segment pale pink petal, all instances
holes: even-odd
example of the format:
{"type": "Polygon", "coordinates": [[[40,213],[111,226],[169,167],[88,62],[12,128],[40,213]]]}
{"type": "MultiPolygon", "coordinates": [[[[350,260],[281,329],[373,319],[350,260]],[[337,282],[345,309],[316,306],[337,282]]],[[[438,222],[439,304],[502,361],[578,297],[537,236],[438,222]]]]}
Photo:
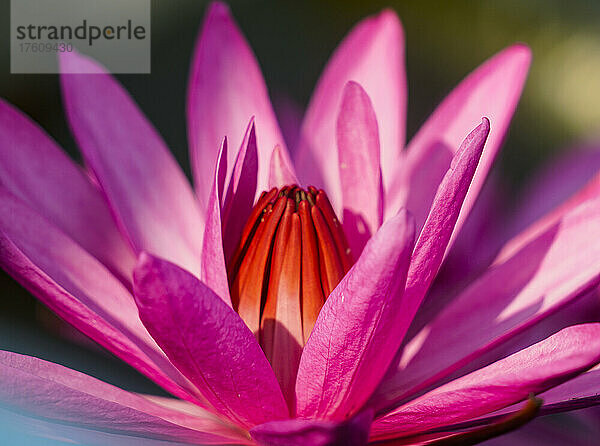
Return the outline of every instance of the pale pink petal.
{"type": "Polygon", "coordinates": [[[142,321],[176,367],[190,379],[218,412],[244,427],[250,427],[268,421],[287,418],[287,407],[272,369],[252,333],[237,314],[207,287],[192,275],[173,264],[143,253],[134,272],[134,291],[142,321]]]}
{"type": "Polygon", "coordinates": [[[129,280],[135,264],[135,256],[116,227],[107,205],[99,190],[89,181],[84,171],[75,164],[42,129],[25,115],[9,104],[0,99],[0,185],[21,199],[68,235],[90,253],[123,279],[129,280]]]}
{"type": "Polygon", "coordinates": [[[434,147],[437,152],[451,151],[455,152],[465,134],[485,115],[490,119],[492,129],[479,166],[468,195],[455,232],[460,228],[476,199],[505,135],[523,88],[531,58],[530,50],[526,46],[519,44],[503,50],[478,68],[460,83],[435,110],[408,145],[406,163],[402,164],[396,173],[393,184],[387,191],[385,217],[392,215],[401,207],[406,206],[410,203],[409,210],[414,213],[417,223],[422,222],[427,214],[441,176],[428,174],[420,169],[427,162],[434,147]],[[428,187],[422,185],[428,180],[435,183],[428,187]],[[422,195],[424,190],[429,191],[429,196],[422,195]],[[413,193],[418,195],[418,200],[411,197],[413,193]]]}
{"type": "Polygon", "coordinates": [[[278,145],[273,151],[271,156],[269,177],[268,188],[287,186],[285,185],[299,184],[294,168],[284,156],[282,147],[278,145]]]}
{"type": "Polygon", "coordinates": [[[193,193],[183,173],[159,135],[121,85],[97,63],[82,55],[67,52],[61,53],[60,62],[62,73],[90,67],[97,69],[102,74],[61,74],[61,84],[67,118],[87,164],[98,181],[120,226],[138,252],[145,250],[169,259],[196,274],[200,273],[200,255],[202,246],[203,218],[193,193]]]}
{"type": "Polygon", "coordinates": [[[121,282],[114,277],[105,267],[78,245],[15,197],[0,188],[0,266],[62,318],[107,349],[174,394],[183,398],[189,398],[188,393],[194,393],[193,387],[171,364],[141,324],[133,298],[121,282]]]}
{"type": "Polygon", "coordinates": [[[240,149],[235,160],[231,176],[223,202],[222,219],[224,252],[226,263],[230,260],[240,239],[245,224],[252,210],[257,189],[258,173],[258,159],[257,144],[254,117],[249,123],[240,149]]]}
{"type": "Polygon", "coordinates": [[[74,426],[85,427],[89,429],[162,440],[179,441],[186,443],[221,444],[244,441],[244,434],[242,430],[221,420],[207,412],[192,415],[158,405],[145,398],[123,390],[76,371],[32,357],[4,351],[0,351],[0,399],[5,406],[23,411],[27,414],[74,426]]]}
{"type": "Polygon", "coordinates": [[[74,445],[98,446],[186,446],[191,443],[175,442],[171,441],[167,443],[163,440],[159,440],[137,436],[117,434],[108,432],[73,426],[38,418],[22,413],[18,413],[8,410],[4,410],[0,405],[0,427],[3,437],[10,445],[19,445],[70,446],[74,445]]]}
{"type": "Polygon", "coordinates": [[[270,422],[254,427],[250,432],[253,439],[261,446],[363,446],[367,444],[370,426],[373,416],[372,411],[366,411],[348,420],[339,422],[296,419],[270,422]]]}
{"type": "Polygon", "coordinates": [[[535,226],[508,244],[510,254],[501,254],[491,268],[457,297],[432,323],[425,326],[406,347],[399,365],[384,381],[378,392],[378,397],[390,404],[426,388],[510,339],[597,285],[600,277],[600,238],[598,234],[600,214],[600,200],[589,200],[542,226],[535,226]]]}
{"type": "Polygon", "coordinates": [[[354,256],[359,256],[365,244],[381,225],[383,216],[383,194],[380,161],[380,146],[377,120],[370,100],[363,88],[357,83],[351,81],[346,85],[339,112],[336,128],[340,178],[342,191],[342,217],[344,230],[354,256]]]}
{"type": "Polygon", "coordinates": [[[585,324],[565,329],[545,340],[515,354],[433,390],[374,421],[371,432],[372,438],[379,439],[410,435],[449,425],[486,414],[526,399],[530,393],[538,394],[567,381],[600,361],[600,324],[585,324]]]}
{"type": "Polygon", "coordinates": [[[302,353],[296,385],[297,415],[303,418],[313,418],[342,420],[357,413],[379,383],[402,341],[399,310],[414,240],[414,221],[404,210],[397,216],[387,221],[366,245],[361,257],[327,299],[319,315],[312,333],[302,353]]]}
{"type": "Polygon", "coordinates": [[[221,211],[222,183],[226,169],[227,147],[227,139],[223,139],[221,148],[215,169],[213,188],[210,196],[206,213],[206,223],[203,241],[201,277],[202,281],[210,288],[227,304],[231,307],[231,300],[229,289],[223,246],[221,211]]]}
{"type": "Polygon", "coordinates": [[[394,11],[386,10],[377,15],[367,18],[355,26],[333,54],[316,87],[306,113],[301,132],[298,150],[295,154],[295,163],[301,182],[325,188],[337,214],[341,208],[341,190],[339,172],[333,167],[337,165],[336,136],[336,121],[344,87],[348,81],[354,80],[364,88],[371,99],[379,127],[381,143],[381,162],[384,186],[388,187],[399,162],[402,149],[404,145],[407,95],[404,59],[404,37],[401,23],[394,11]]]}
{"type": "MultiPolygon", "coordinates": [[[[254,54],[235,23],[227,6],[220,2],[214,2],[208,9],[200,35],[197,42],[189,79],[187,109],[188,128],[192,165],[197,193],[202,203],[207,203],[208,197],[211,187],[211,171],[216,161],[219,145],[223,137],[227,137],[232,147],[240,147],[247,123],[254,115],[258,130],[257,134],[259,167],[258,180],[258,193],[267,187],[271,153],[276,145],[281,145],[285,158],[289,159],[283,138],[270,102],[266,86],[254,54]]],[[[236,155],[235,150],[228,153],[228,166],[233,166],[236,155]]]]}

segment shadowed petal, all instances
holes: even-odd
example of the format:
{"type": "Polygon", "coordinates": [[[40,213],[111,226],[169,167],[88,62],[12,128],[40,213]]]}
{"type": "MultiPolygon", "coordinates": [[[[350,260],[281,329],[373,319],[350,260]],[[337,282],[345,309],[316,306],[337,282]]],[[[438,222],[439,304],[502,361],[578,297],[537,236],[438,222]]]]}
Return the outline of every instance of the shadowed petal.
{"type": "Polygon", "coordinates": [[[316,446],[362,446],[367,444],[369,430],[373,415],[371,411],[366,411],[348,420],[341,422],[296,419],[270,422],[254,427],[250,432],[253,439],[257,441],[261,446],[303,446],[307,445],[316,446]]]}
{"type": "Polygon", "coordinates": [[[135,264],[135,257],[116,227],[107,205],[99,190],[89,181],[85,174],[56,144],[40,127],[11,105],[0,99],[0,185],[21,199],[68,235],[90,253],[123,279],[129,280],[135,264]]]}
{"type": "Polygon", "coordinates": [[[223,444],[244,441],[244,433],[238,428],[219,419],[210,413],[197,411],[192,415],[158,405],[145,398],[128,392],[71,369],[32,357],[4,351],[0,351],[0,398],[3,404],[27,414],[70,425],[102,431],[139,436],[150,439],[158,439],[197,444],[223,444]]]}
{"type": "Polygon", "coordinates": [[[233,170],[223,202],[222,222],[223,226],[225,261],[229,262],[240,239],[243,228],[252,210],[257,189],[258,171],[258,159],[257,144],[254,117],[249,123],[240,149],[235,160],[233,170]]]}
{"type": "Polygon", "coordinates": [[[600,361],[600,324],[585,324],[567,328],[541,342],[490,365],[435,389],[387,414],[373,423],[371,438],[392,438],[399,435],[406,436],[470,419],[496,410],[526,399],[530,393],[536,394],[558,385],[572,378],[600,361]]]}
{"type": "Polygon", "coordinates": [[[581,146],[567,150],[564,154],[552,160],[538,172],[528,184],[518,207],[514,213],[515,219],[507,230],[511,232],[507,235],[515,235],[539,218],[569,199],[572,195],[583,188],[600,170],[600,142],[586,146],[581,146]]]}
{"type": "Polygon", "coordinates": [[[143,253],[134,272],[134,291],[142,321],[173,363],[197,386],[208,401],[222,414],[244,427],[250,427],[267,421],[286,418],[288,414],[286,405],[274,374],[254,336],[237,314],[201,282],[189,273],[173,264],[143,253]]]}
{"type": "MultiPolygon", "coordinates": [[[[540,394],[539,397],[543,399],[544,403],[540,411],[541,415],[551,414],[580,409],[593,406],[600,405],[600,366],[597,366],[592,369],[571,380],[540,394]]],[[[493,413],[491,417],[484,417],[477,420],[482,423],[488,422],[496,417],[501,416],[515,412],[519,407],[511,406],[493,413]]]]}
{"type": "Polygon", "coordinates": [[[395,175],[393,184],[388,190],[385,201],[385,217],[392,215],[401,207],[407,207],[415,216],[419,228],[430,208],[437,186],[442,178],[444,169],[439,170],[437,175],[422,173],[421,168],[434,150],[439,153],[455,152],[465,134],[485,115],[489,118],[492,128],[482,158],[459,219],[456,232],[461,227],[481,188],[505,135],[523,88],[531,58],[530,50],[526,46],[519,44],[507,48],[490,59],[473,72],[458,85],[435,110],[411,141],[407,148],[407,158],[395,175]],[[423,184],[429,181],[434,184],[429,187],[423,184]],[[410,198],[412,194],[417,194],[419,199],[410,198]],[[422,191],[428,191],[430,195],[426,197],[422,191]]]}
{"type": "Polygon", "coordinates": [[[193,387],[171,364],[141,324],[133,298],[124,286],[100,263],[69,238],[9,193],[0,188],[0,265],[20,283],[63,319],[175,395],[185,398],[194,393],[193,387]]]}
{"type": "Polygon", "coordinates": [[[227,304],[231,307],[231,301],[227,276],[223,247],[222,231],[221,208],[222,186],[226,169],[227,149],[227,139],[223,139],[221,148],[215,169],[213,188],[210,196],[206,213],[206,223],[203,241],[201,279],[205,283],[227,304]]]}
{"type": "Polygon", "coordinates": [[[366,242],[377,230],[382,223],[383,211],[383,195],[380,164],[379,135],[377,120],[370,100],[363,88],[357,82],[350,82],[346,85],[339,112],[337,124],[337,141],[340,177],[342,190],[343,222],[344,230],[351,248],[355,256],[359,256],[366,242]]]}
{"type": "Polygon", "coordinates": [[[137,252],[144,250],[169,259],[196,274],[200,273],[200,255],[202,246],[203,218],[188,182],[160,136],[140,111],[136,104],[120,84],[97,63],[87,57],[74,53],[61,53],[61,85],[67,118],[87,164],[97,179],[121,228],[129,238],[137,252]],[[102,74],[63,74],[92,67],[102,74]]]}
{"type": "Polygon", "coordinates": [[[449,246],[454,229],[471,181],[475,172],[489,132],[489,121],[484,117],[482,123],[467,136],[453,160],[450,168],[444,177],[435,197],[429,214],[416,243],[409,270],[404,296],[399,313],[398,323],[402,326],[398,335],[403,338],[407,331],[425,295],[438,272],[449,246]]]}
{"type": "Polygon", "coordinates": [[[397,369],[390,373],[378,391],[378,397],[391,403],[424,389],[510,339],[597,285],[600,275],[600,239],[598,233],[600,214],[600,199],[585,202],[563,214],[560,219],[554,219],[541,226],[535,225],[526,233],[509,242],[492,267],[464,291],[408,344],[397,369]]]}
{"type": "MultiPolygon", "coordinates": [[[[244,135],[246,122],[254,115],[259,132],[257,133],[259,166],[258,183],[259,191],[265,190],[267,185],[271,153],[276,145],[281,145],[285,158],[289,158],[282,135],[270,102],[266,86],[259,67],[252,51],[234,21],[227,6],[219,2],[213,2],[207,11],[201,33],[197,42],[189,79],[187,108],[188,130],[192,163],[197,193],[202,203],[207,203],[208,197],[211,187],[211,170],[215,163],[220,142],[225,135],[233,147],[239,147],[244,135]]],[[[228,153],[228,166],[233,166],[236,155],[235,150],[228,153]]]]}
{"type": "Polygon", "coordinates": [[[402,340],[398,322],[400,306],[414,239],[414,223],[404,210],[399,215],[387,221],[367,244],[360,258],[328,298],[322,308],[312,333],[303,351],[299,368],[296,389],[298,416],[305,418],[323,418],[341,420],[358,412],[378,384],[398,349],[402,340]]]}
{"type": "Polygon", "coordinates": [[[336,140],[336,121],[344,87],[349,80],[357,81],[371,98],[378,123],[381,142],[381,162],[384,186],[388,187],[400,159],[400,154],[404,146],[407,93],[404,60],[404,37],[401,23],[393,11],[386,10],[381,13],[361,21],[348,35],[333,54],[316,87],[306,113],[301,132],[298,150],[295,154],[296,167],[302,183],[325,188],[338,216],[341,209],[341,190],[339,172],[333,168],[337,163],[336,140]]]}

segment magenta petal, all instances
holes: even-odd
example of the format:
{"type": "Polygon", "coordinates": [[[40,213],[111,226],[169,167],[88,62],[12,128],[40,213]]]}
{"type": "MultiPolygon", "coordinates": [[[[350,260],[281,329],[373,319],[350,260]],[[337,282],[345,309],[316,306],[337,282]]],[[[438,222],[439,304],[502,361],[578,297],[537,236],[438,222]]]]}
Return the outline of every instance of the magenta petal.
{"type": "Polygon", "coordinates": [[[342,420],[358,412],[376,387],[393,358],[402,341],[399,310],[414,240],[414,221],[404,210],[397,216],[387,221],[366,245],[361,257],[327,299],[319,315],[312,333],[302,353],[296,384],[297,411],[298,417],[342,420]]]}
{"type": "Polygon", "coordinates": [[[406,436],[449,425],[486,414],[526,399],[530,393],[538,394],[567,381],[600,361],[600,324],[586,324],[567,328],[541,342],[477,371],[443,385],[408,403],[401,406],[374,422],[371,435],[374,439],[390,438],[401,435],[406,436]]]}
{"type": "Polygon", "coordinates": [[[285,156],[282,147],[277,145],[271,155],[268,187],[271,188],[275,187],[279,188],[286,185],[299,184],[296,174],[293,167],[285,156]]]}
{"type": "Polygon", "coordinates": [[[372,411],[366,411],[346,421],[338,422],[296,419],[270,422],[254,427],[250,432],[253,439],[263,446],[362,446],[367,444],[370,426],[373,416],[372,411]]]}
{"type": "Polygon", "coordinates": [[[295,155],[295,164],[302,183],[325,188],[337,213],[341,208],[341,193],[339,173],[330,167],[336,165],[336,121],[344,87],[348,81],[356,81],[364,88],[371,99],[378,120],[381,139],[381,162],[384,185],[388,187],[400,159],[400,154],[404,146],[407,93],[404,60],[404,37],[401,23],[393,11],[385,10],[379,14],[361,21],[348,35],[335,51],[321,77],[314,92],[305,116],[298,149],[295,155]]]}
{"type": "Polygon", "coordinates": [[[398,368],[382,384],[377,396],[389,402],[396,401],[424,389],[510,339],[597,285],[600,278],[600,239],[598,222],[600,218],[600,199],[585,202],[563,214],[560,219],[554,219],[541,226],[537,225],[508,243],[492,267],[464,291],[412,340],[407,344],[398,368]]]}
{"type": "MultiPolygon", "coordinates": [[[[227,6],[219,2],[213,2],[207,11],[201,33],[198,39],[192,64],[188,88],[187,116],[192,165],[197,193],[203,203],[207,203],[208,197],[211,187],[211,170],[215,163],[220,142],[225,135],[233,147],[240,147],[247,123],[254,115],[258,129],[258,154],[259,164],[258,189],[262,192],[267,186],[269,164],[271,153],[276,145],[283,147],[284,157],[289,158],[277,121],[270,102],[266,86],[257,62],[251,49],[236,25],[227,6]]],[[[236,155],[235,150],[228,154],[228,165],[233,166],[236,155]]]]}
{"type": "Polygon", "coordinates": [[[381,225],[383,216],[383,195],[380,162],[379,135],[377,120],[370,100],[363,88],[357,82],[349,82],[345,88],[337,122],[337,141],[340,177],[342,190],[343,220],[344,231],[354,255],[359,256],[365,244],[381,225]]]}
{"type": "Polygon", "coordinates": [[[231,307],[231,301],[223,248],[221,211],[222,183],[226,169],[227,149],[227,139],[224,139],[221,148],[215,169],[213,188],[210,195],[206,215],[206,223],[203,241],[201,279],[205,283],[227,304],[231,307]]]}
{"type": "Polygon", "coordinates": [[[90,253],[123,279],[129,280],[135,264],[135,256],[116,227],[105,200],[95,186],[91,184],[82,169],[75,165],[47,134],[26,116],[8,103],[0,100],[0,185],[21,199],[68,235],[90,253]]]}
{"type": "Polygon", "coordinates": [[[176,367],[190,379],[217,411],[242,426],[249,427],[269,421],[286,418],[288,414],[287,407],[273,371],[253,335],[238,315],[206,286],[192,275],[175,265],[143,253],[134,272],[134,291],[142,321],[176,367]]]}
{"type": "Polygon", "coordinates": [[[140,322],[133,298],[124,286],[106,268],[74,242],[12,195],[0,189],[0,265],[20,283],[63,319],[175,395],[185,398],[194,393],[193,387],[171,364],[140,322]]]}
{"type": "Polygon", "coordinates": [[[408,275],[405,296],[402,303],[401,316],[400,322],[403,326],[404,336],[433,280],[437,274],[450,245],[452,236],[455,232],[455,228],[472,180],[477,168],[490,129],[488,120],[483,118],[482,123],[467,136],[453,159],[450,167],[443,179],[435,196],[428,216],[417,240],[408,275]]]}
{"type": "Polygon", "coordinates": [[[0,351],[0,400],[4,406],[22,411],[29,415],[41,417],[58,422],[90,429],[139,436],[150,439],[159,439],[198,444],[221,444],[244,441],[243,432],[238,428],[221,420],[209,413],[196,410],[193,415],[160,406],[143,397],[123,390],[76,371],[32,357],[4,351],[0,351]]]}
{"type": "Polygon", "coordinates": [[[510,47],[494,56],[465,78],[446,98],[435,110],[408,145],[406,162],[396,173],[393,186],[388,189],[385,202],[386,207],[385,216],[393,215],[401,207],[411,203],[409,209],[415,216],[417,223],[422,222],[427,214],[441,176],[430,176],[430,181],[436,183],[430,187],[416,186],[415,182],[423,182],[423,175],[417,169],[425,163],[433,147],[437,147],[438,151],[449,150],[453,153],[459,145],[464,135],[484,116],[488,116],[492,127],[487,144],[460,217],[457,227],[461,227],[481,188],[505,135],[523,88],[531,58],[530,49],[523,45],[519,44],[510,47]],[[412,193],[419,194],[419,200],[411,199],[412,193]],[[429,197],[423,196],[423,190],[431,191],[429,197]]]}
{"type": "Polygon", "coordinates": [[[66,112],[72,130],[86,161],[104,192],[118,222],[138,252],[144,250],[169,259],[196,274],[200,273],[200,254],[202,246],[203,218],[188,182],[160,136],[141,112],[133,100],[117,81],[98,64],[90,59],[74,52],[61,54],[60,62],[63,73],[67,73],[90,67],[94,68],[102,74],[61,74],[61,83],[66,112]]]}
{"type": "Polygon", "coordinates": [[[257,144],[254,117],[249,123],[240,149],[236,157],[228,187],[223,202],[222,222],[224,238],[223,242],[226,262],[230,260],[240,239],[243,228],[251,212],[257,190],[258,170],[258,159],[257,144]]]}

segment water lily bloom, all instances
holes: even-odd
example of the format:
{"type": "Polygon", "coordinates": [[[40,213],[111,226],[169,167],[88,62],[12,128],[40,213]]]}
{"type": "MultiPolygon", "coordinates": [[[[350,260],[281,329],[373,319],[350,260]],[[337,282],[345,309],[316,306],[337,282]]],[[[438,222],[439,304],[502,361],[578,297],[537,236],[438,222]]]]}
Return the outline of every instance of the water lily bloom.
{"type": "Polygon", "coordinates": [[[402,28],[396,14],[387,10],[358,24],[335,51],[316,87],[294,146],[289,150],[271,106],[257,62],[225,6],[215,2],[207,13],[192,61],[187,112],[194,192],[159,135],[115,79],[94,61],[73,52],[61,55],[61,82],[66,115],[85,162],[85,170],[74,164],[39,127],[7,103],[0,103],[0,265],[59,316],[171,393],[172,398],[134,394],[56,364],[10,352],[0,352],[0,415],[40,435],[88,444],[258,444],[262,445],[471,444],[519,427],[539,414],[599,403],[600,330],[598,322],[571,325],[529,343],[518,336],[542,324],[553,314],[597,286],[600,276],[600,176],[506,242],[490,266],[451,298],[436,298],[431,285],[461,232],[504,137],[522,89],[530,61],[530,52],[523,44],[507,48],[476,69],[441,103],[405,148],[406,85],[402,28]]]}

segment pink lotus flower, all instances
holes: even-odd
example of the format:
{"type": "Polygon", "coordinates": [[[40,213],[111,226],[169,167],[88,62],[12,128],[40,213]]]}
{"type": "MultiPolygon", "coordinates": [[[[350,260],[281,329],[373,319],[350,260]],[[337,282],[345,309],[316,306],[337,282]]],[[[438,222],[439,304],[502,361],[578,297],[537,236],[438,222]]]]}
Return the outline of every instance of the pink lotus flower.
{"type": "Polygon", "coordinates": [[[35,124],[5,102],[0,105],[0,265],[57,314],[171,393],[176,399],[133,394],[56,364],[9,352],[0,352],[0,400],[9,407],[0,414],[38,433],[90,444],[203,444],[328,445],[385,441],[389,444],[444,444],[482,440],[522,425],[538,412],[554,412],[598,403],[599,373],[590,369],[600,362],[600,323],[573,325],[533,344],[508,345],[524,332],[597,285],[600,277],[599,178],[506,243],[490,267],[451,299],[434,299],[430,288],[481,189],[520,96],[530,59],[529,49],[519,44],[500,52],[470,75],[443,101],[404,150],[406,95],[402,30],[396,15],[388,10],[357,25],[333,55],[308,107],[292,162],[273,112],[258,65],[224,5],[216,3],[209,10],[194,55],[188,97],[189,140],[196,188],[195,195],[164,143],[121,86],[95,62],[74,53],[61,58],[64,73],[61,78],[67,116],[88,168],[82,171],[35,124]],[[541,394],[542,408],[529,394],[541,394]]]}

